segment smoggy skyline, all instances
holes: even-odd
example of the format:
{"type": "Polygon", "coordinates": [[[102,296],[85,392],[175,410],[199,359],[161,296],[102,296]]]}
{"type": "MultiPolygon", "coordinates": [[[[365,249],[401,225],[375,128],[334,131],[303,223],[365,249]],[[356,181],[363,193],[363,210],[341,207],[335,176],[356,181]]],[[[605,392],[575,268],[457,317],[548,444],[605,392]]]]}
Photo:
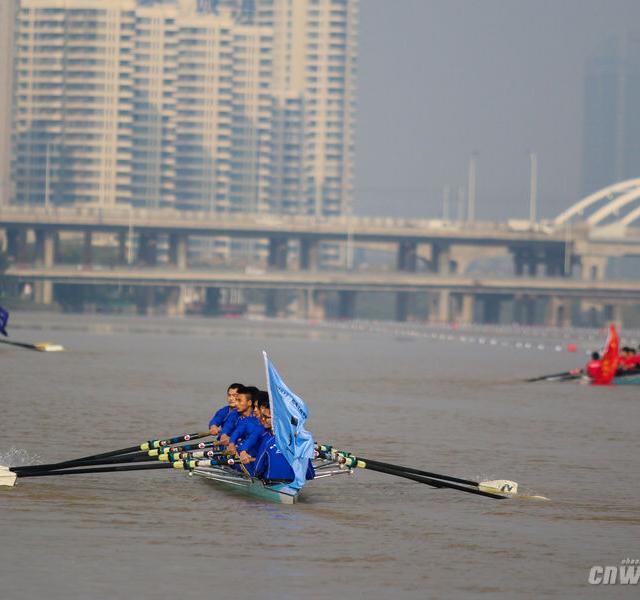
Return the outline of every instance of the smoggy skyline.
{"type": "Polygon", "coordinates": [[[443,185],[452,185],[452,198],[457,196],[458,185],[466,185],[470,154],[477,153],[477,219],[525,218],[528,214],[529,184],[529,153],[534,150],[538,159],[538,215],[550,218],[580,198],[585,70],[587,59],[601,49],[608,38],[640,30],[640,3],[634,0],[516,0],[396,0],[361,0],[356,168],[356,212],[362,214],[389,214],[407,216],[440,216],[443,185]]]}

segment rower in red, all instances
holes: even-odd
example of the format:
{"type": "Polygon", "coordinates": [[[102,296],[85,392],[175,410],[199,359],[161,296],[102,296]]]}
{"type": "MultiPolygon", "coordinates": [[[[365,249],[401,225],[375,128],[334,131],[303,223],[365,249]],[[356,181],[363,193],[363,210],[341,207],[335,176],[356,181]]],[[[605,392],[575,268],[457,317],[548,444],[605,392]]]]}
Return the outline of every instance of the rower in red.
{"type": "Polygon", "coordinates": [[[594,381],[598,381],[601,375],[602,371],[602,361],[599,352],[593,352],[591,356],[591,360],[586,364],[585,370],[586,374],[594,381]]]}

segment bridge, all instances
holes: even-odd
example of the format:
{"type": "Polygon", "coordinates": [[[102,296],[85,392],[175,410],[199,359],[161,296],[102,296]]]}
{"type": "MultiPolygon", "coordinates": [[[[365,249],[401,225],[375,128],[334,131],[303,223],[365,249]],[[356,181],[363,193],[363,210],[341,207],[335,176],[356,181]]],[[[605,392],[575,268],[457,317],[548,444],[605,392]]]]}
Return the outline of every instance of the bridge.
{"type": "Polygon", "coordinates": [[[265,313],[274,314],[294,313],[300,316],[323,315],[326,295],[335,294],[336,316],[354,317],[357,297],[363,293],[384,292],[396,295],[396,319],[411,318],[411,305],[414,295],[427,295],[427,318],[442,321],[497,320],[504,304],[511,304],[511,318],[524,322],[566,323],[583,308],[604,318],[620,320],[624,306],[639,303],[639,283],[606,281],[606,264],[611,257],[640,255],[640,230],[632,225],[640,216],[640,179],[613,185],[576,203],[554,220],[545,222],[463,223],[432,219],[401,219],[382,217],[317,217],[204,213],[166,209],[144,210],[127,207],[80,207],[0,206],[0,230],[12,262],[6,278],[15,285],[33,285],[36,300],[46,304],[54,301],[56,286],[124,286],[145,289],[138,304],[142,312],[159,301],[150,288],[170,290],[165,296],[168,311],[179,314],[185,310],[185,288],[200,288],[209,312],[216,313],[221,290],[265,290],[265,313]],[[265,259],[243,269],[230,270],[228,264],[199,269],[190,250],[194,240],[225,240],[229,243],[251,241],[260,246],[265,259]],[[513,276],[472,278],[466,274],[468,265],[479,255],[498,251],[511,257],[513,276]],[[353,249],[366,246],[385,249],[395,256],[392,267],[365,272],[353,260],[353,249]],[[60,237],[70,233],[82,237],[81,269],[59,263],[60,237]],[[326,243],[342,249],[328,264],[323,264],[319,251],[326,243]],[[109,245],[113,256],[107,265],[96,259],[96,239],[101,248],[109,245]]]}

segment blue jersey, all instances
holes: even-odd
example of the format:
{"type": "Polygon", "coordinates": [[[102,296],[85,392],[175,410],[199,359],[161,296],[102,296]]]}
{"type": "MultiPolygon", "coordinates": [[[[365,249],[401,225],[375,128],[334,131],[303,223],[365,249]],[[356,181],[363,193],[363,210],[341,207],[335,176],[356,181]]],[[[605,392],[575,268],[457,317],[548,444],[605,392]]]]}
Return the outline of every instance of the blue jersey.
{"type": "Polygon", "coordinates": [[[218,410],[211,419],[209,423],[209,429],[214,425],[220,427],[223,425],[229,414],[233,410],[228,404],[218,410]]]}
{"type": "Polygon", "coordinates": [[[252,475],[266,481],[284,481],[289,482],[295,480],[295,475],[284,455],[278,450],[273,433],[263,437],[258,457],[254,465],[252,475]]]}
{"type": "Polygon", "coordinates": [[[264,428],[258,419],[252,415],[245,417],[240,417],[237,424],[230,437],[230,441],[237,446],[238,452],[245,451],[250,455],[255,458],[259,447],[264,428]]]}
{"type": "Polygon", "coordinates": [[[223,424],[221,431],[219,435],[226,435],[230,436],[233,432],[238,422],[240,416],[236,409],[231,409],[228,414],[223,424]]]}

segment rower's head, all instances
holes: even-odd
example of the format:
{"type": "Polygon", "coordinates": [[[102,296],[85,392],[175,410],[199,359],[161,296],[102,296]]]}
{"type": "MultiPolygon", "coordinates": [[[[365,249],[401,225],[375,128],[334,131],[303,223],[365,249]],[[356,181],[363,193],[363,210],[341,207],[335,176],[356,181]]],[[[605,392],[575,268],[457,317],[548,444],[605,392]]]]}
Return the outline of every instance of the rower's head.
{"type": "Polygon", "coordinates": [[[258,399],[258,403],[259,419],[264,428],[272,432],[272,418],[271,411],[268,394],[266,392],[262,392],[263,396],[258,399]]]}
{"type": "Polygon", "coordinates": [[[592,360],[600,360],[600,354],[597,352],[592,352],[591,357],[592,360]]]}
{"type": "Polygon", "coordinates": [[[258,393],[254,402],[254,416],[260,420],[261,420],[262,410],[265,406],[269,408],[269,396],[267,392],[260,390],[258,393]]]}
{"type": "Polygon", "coordinates": [[[253,386],[243,386],[237,391],[236,404],[236,409],[240,414],[247,415],[252,413],[254,401],[254,396],[259,390],[253,386]]]}
{"type": "Polygon", "coordinates": [[[232,383],[227,390],[227,400],[230,407],[235,408],[236,400],[239,388],[245,387],[239,383],[232,383]]]}
{"type": "Polygon", "coordinates": [[[245,386],[245,391],[251,395],[251,398],[254,406],[257,399],[257,396],[260,390],[257,387],[253,386],[245,386]]]}

